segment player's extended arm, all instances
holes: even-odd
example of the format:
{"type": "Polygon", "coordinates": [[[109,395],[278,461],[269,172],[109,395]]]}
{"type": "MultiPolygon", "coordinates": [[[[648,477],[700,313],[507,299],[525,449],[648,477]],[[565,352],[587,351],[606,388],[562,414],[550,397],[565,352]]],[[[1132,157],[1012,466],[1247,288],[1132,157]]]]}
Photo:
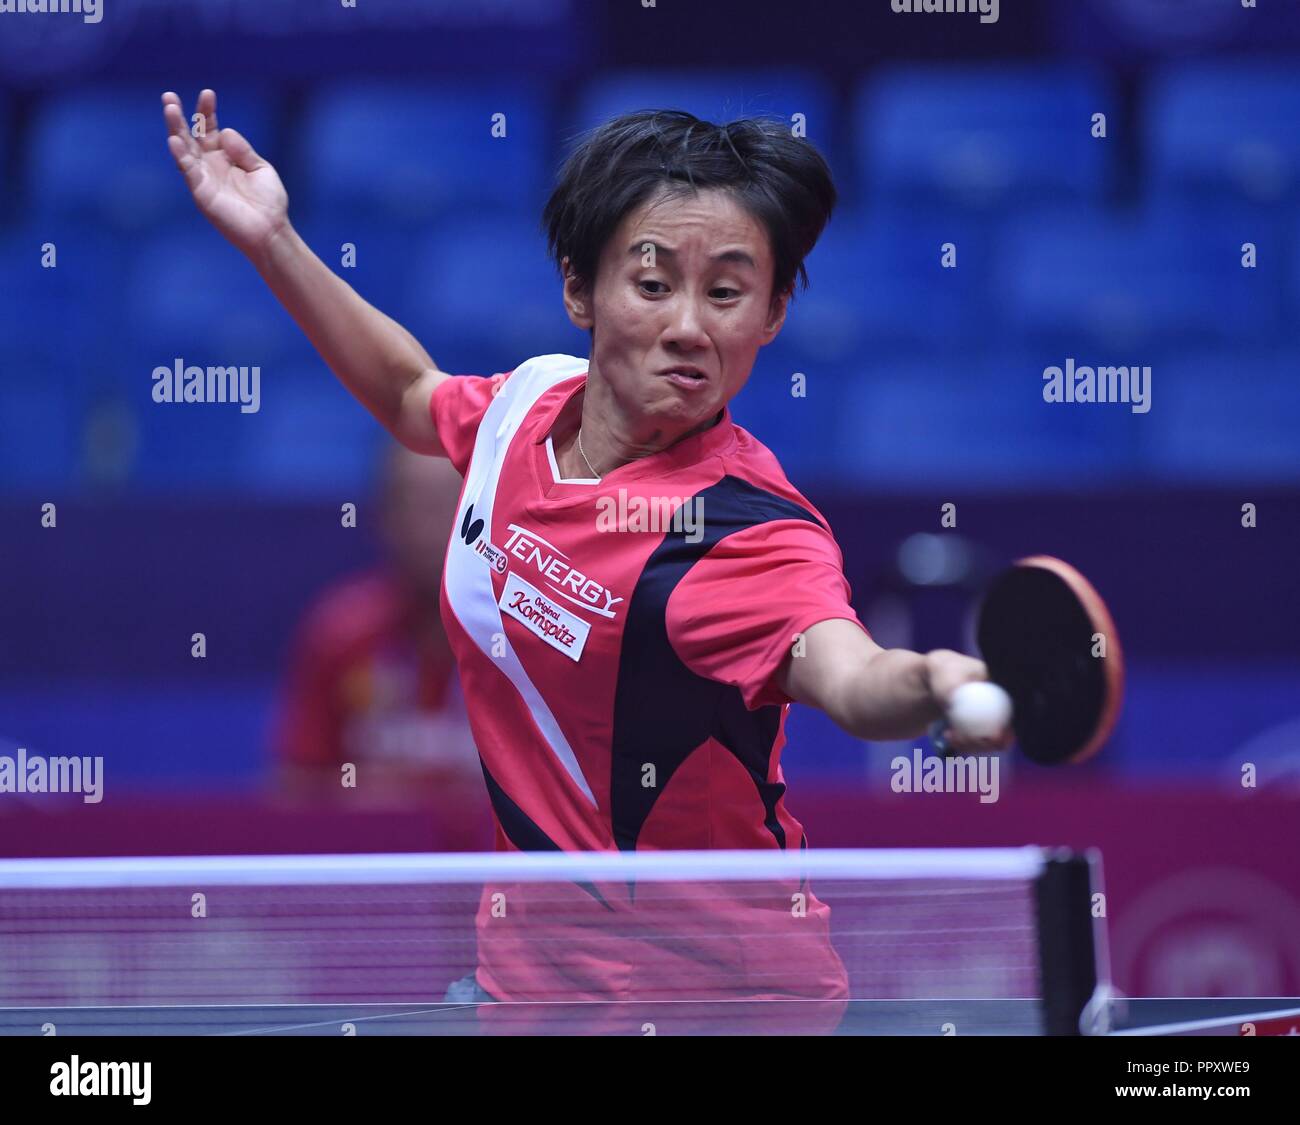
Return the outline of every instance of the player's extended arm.
{"type": "MultiPolygon", "coordinates": [[[[883,649],[853,622],[841,618],[819,622],[804,632],[803,645],[787,657],[780,674],[780,687],[793,699],[824,711],[844,730],[859,738],[877,741],[911,738],[925,733],[930,724],[946,714],[954,692],[963,683],[987,680],[987,670],[982,661],[946,649],[922,654],[900,649],[883,649]]],[[[1009,733],[997,738],[983,739],[954,736],[949,740],[954,749],[971,750],[1003,748],[1009,743],[1009,733]]]]}
{"type": "Polygon", "coordinates": [[[246,255],[340,381],[401,443],[421,453],[443,453],[428,407],[434,388],[447,377],[408,331],[360,297],[307,247],[288,220],[288,196],[275,169],[235,130],[218,128],[215,91],[204,89],[199,96],[195,111],[203,117],[202,136],[194,136],[187,126],[177,94],[168,91],[162,97],[169,147],[199,209],[232,244],[246,255]]]}

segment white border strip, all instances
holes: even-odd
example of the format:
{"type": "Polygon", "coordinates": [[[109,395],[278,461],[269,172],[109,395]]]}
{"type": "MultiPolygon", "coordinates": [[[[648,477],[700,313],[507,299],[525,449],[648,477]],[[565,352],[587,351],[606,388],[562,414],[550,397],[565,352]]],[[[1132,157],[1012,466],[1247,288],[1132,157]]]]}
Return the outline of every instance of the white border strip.
{"type": "Polygon", "coordinates": [[[1111,1032],[1111,1036],[1162,1036],[1184,1034],[1193,1034],[1221,1029],[1227,1034],[1227,1029],[1247,1023],[1257,1023],[1300,1016],[1300,1007],[1259,1013],[1221,1016],[1170,1024],[1148,1025],[1111,1032]]]}
{"type": "Polygon", "coordinates": [[[150,857],[0,860],[0,889],[102,888],[135,886],[364,884],[530,882],[621,880],[762,880],[780,876],[874,880],[941,879],[1029,880],[1041,872],[1046,854],[1037,847],[992,849],[863,849],[542,853],[532,852],[348,855],[150,857]]]}

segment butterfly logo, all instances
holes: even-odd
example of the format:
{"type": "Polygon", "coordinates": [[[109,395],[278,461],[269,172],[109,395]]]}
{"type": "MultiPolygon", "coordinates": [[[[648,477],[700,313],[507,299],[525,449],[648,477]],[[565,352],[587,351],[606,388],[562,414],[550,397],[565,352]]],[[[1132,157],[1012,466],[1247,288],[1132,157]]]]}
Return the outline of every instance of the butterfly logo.
{"type": "Polygon", "coordinates": [[[473,519],[473,504],[467,508],[460,530],[460,534],[464,542],[469,545],[478,539],[483,530],[484,522],[481,518],[476,520],[473,519]]]}

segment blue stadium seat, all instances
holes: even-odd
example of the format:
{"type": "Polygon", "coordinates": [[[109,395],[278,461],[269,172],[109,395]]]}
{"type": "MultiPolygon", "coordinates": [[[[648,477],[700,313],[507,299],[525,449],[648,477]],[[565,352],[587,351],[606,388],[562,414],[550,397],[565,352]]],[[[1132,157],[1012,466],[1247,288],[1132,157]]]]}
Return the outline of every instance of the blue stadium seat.
{"type": "Polygon", "coordinates": [[[342,502],[359,502],[369,496],[374,467],[381,446],[389,441],[382,427],[321,362],[280,372],[263,381],[262,409],[248,427],[240,469],[240,485],[253,494],[299,497],[324,494],[342,502]]]}
{"type": "Polygon", "coordinates": [[[122,331],[106,356],[101,382],[130,413],[138,436],[138,457],[133,474],[141,486],[166,490],[174,487],[225,488],[241,478],[244,450],[259,426],[273,388],[284,371],[312,354],[308,343],[248,262],[206,225],[163,228],[142,243],[124,271],[122,331]],[[155,368],[173,368],[178,359],[184,366],[259,367],[261,404],[258,413],[243,413],[238,403],[156,403],[153,398],[155,368]]]}
{"type": "Polygon", "coordinates": [[[815,359],[836,363],[855,362],[866,350],[899,345],[942,348],[971,338],[986,320],[981,310],[988,238],[983,226],[955,214],[892,209],[837,213],[806,263],[810,288],[796,291],[780,338],[815,359]],[[956,269],[941,265],[942,246],[950,241],[956,248],[956,269]]]}
{"type": "MultiPolygon", "coordinates": [[[[229,492],[233,484],[241,480],[242,448],[258,416],[241,414],[238,405],[209,403],[187,404],[155,404],[147,398],[148,370],[142,375],[146,395],[133,397],[129,402],[118,401],[117,405],[127,412],[130,439],[127,451],[130,457],[125,473],[131,485],[139,490],[162,493],[229,492]]],[[[262,394],[264,398],[269,380],[262,378],[262,394]]]]}
{"type": "Polygon", "coordinates": [[[1027,351],[977,357],[954,356],[950,361],[905,360],[865,363],[844,382],[834,443],[836,463],[862,486],[895,490],[1005,488],[1045,489],[1126,479],[1134,469],[1138,429],[1146,416],[1132,414],[1127,405],[1048,404],[1042,400],[1042,370],[1053,361],[1027,351]]]}
{"type": "MultiPolygon", "coordinates": [[[[108,794],[188,787],[230,793],[240,787],[251,791],[263,778],[266,731],[275,713],[277,685],[260,678],[251,682],[216,674],[205,684],[167,683],[120,674],[111,682],[85,677],[60,677],[50,682],[0,686],[0,707],[30,753],[78,754],[93,746],[105,756],[108,794]]],[[[223,622],[206,625],[210,638],[223,622]]],[[[14,746],[0,742],[4,753],[13,754],[14,746]]]]}
{"type": "Polygon", "coordinates": [[[116,324],[118,286],[116,280],[123,243],[100,228],[59,218],[23,223],[0,232],[0,302],[6,312],[0,318],[0,351],[11,354],[15,349],[62,356],[66,362],[81,352],[102,350],[106,342],[104,333],[116,324]]]}
{"type": "Polygon", "coordinates": [[[1152,407],[1143,434],[1143,454],[1147,473],[1156,478],[1188,481],[1206,485],[1246,482],[1300,484],[1300,348],[1287,350],[1226,350],[1215,353],[1174,354],[1153,363],[1152,407]]]}
{"type": "Polygon", "coordinates": [[[413,266],[400,320],[418,337],[441,368],[465,372],[468,354],[495,356],[483,374],[510,369],[514,364],[532,356],[560,352],[586,356],[589,337],[571,325],[563,308],[560,276],[547,257],[545,243],[534,218],[496,217],[470,212],[439,225],[412,253],[413,266]]]}
{"type": "Polygon", "coordinates": [[[153,363],[168,363],[177,355],[191,362],[265,364],[300,346],[301,334],[247,260],[208,226],[188,225],[162,229],[141,243],[125,271],[126,324],[134,347],[158,357],[153,363]]]}
{"type": "Polygon", "coordinates": [[[1149,155],[1156,188],[1162,192],[1195,194],[1222,192],[1265,203],[1295,200],[1300,194],[1300,77],[1293,62],[1268,64],[1259,60],[1237,63],[1201,63],[1168,70],[1151,83],[1143,108],[1144,147],[1149,155]]]}
{"type": "Polygon", "coordinates": [[[78,470],[78,417],[76,397],[42,365],[10,354],[6,355],[3,376],[0,380],[0,477],[6,491],[20,490],[45,491],[45,499],[58,500],[54,492],[76,482],[78,470]]]}
{"type": "Polygon", "coordinates": [[[459,204],[540,211],[550,144],[550,114],[544,88],[524,80],[495,79],[477,84],[351,83],[324,87],[313,97],[299,137],[301,146],[289,190],[302,197],[317,216],[337,208],[371,218],[409,221],[429,218],[459,204]],[[495,114],[504,114],[506,136],[492,136],[495,114]]]}
{"type": "Polygon", "coordinates": [[[725,71],[701,70],[655,70],[625,70],[590,83],[581,95],[569,124],[576,130],[587,130],[623,113],[644,109],[682,109],[716,125],[747,115],[776,115],[789,122],[795,114],[803,114],[807,136],[835,166],[836,132],[833,94],[825,82],[809,72],[790,70],[725,71]]]}
{"type": "MultiPolygon", "coordinates": [[[[1002,301],[1005,326],[1033,341],[1064,347],[1154,348],[1172,339],[1210,341],[1269,339],[1279,331],[1281,262],[1276,251],[1261,255],[1258,269],[1241,268],[1242,232],[1261,228],[1216,217],[1198,221],[1196,210],[1168,209],[1154,204],[1142,214],[1116,216],[1083,210],[1039,212],[1008,224],[999,234],[1000,249],[992,285],[1002,301]]],[[[1148,357],[1105,355],[1105,363],[1150,362],[1148,357]]]]}
{"type": "Polygon", "coordinates": [[[353,286],[363,298],[393,316],[401,306],[407,291],[407,278],[415,264],[414,249],[431,228],[423,225],[376,222],[355,213],[332,211],[294,224],[313,251],[336,273],[353,286]],[[352,250],[348,259],[351,264],[344,266],[344,246],[350,244],[352,250]]]}
{"type": "MultiPolygon", "coordinates": [[[[41,106],[35,120],[27,165],[26,200],[33,214],[74,215],[85,221],[104,220],[121,230],[138,230],[194,209],[189,194],[168,150],[160,100],[162,88],[153,86],[111,86],[86,88],[55,97],[41,106]]],[[[219,90],[219,125],[236,127],[270,160],[277,158],[271,128],[272,108],[266,95],[252,88],[219,90]]],[[[191,112],[197,91],[182,91],[187,115],[191,112]]]]}
{"type": "Polygon", "coordinates": [[[0,480],[47,487],[77,484],[103,442],[87,442],[92,434],[103,436],[103,430],[90,426],[106,375],[120,361],[123,342],[114,274],[123,252],[122,241],[103,229],[53,217],[13,227],[0,236],[0,303],[6,311],[0,318],[0,356],[4,357],[0,394],[0,480]],[[53,259],[46,257],[45,245],[53,246],[53,259]]]}
{"type": "Polygon", "coordinates": [[[837,470],[827,436],[834,431],[841,404],[843,369],[832,364],[810,362],[775,343],[759,351],[749,381],[731,403],[732,419],[770,449],[797,488],[834,476],[837,470]],[[795,373],[804,375],[801,398],[792,394],[795,373]]]}
{"type": "Polygon", "coordinates": [[[859,171],[872,194],[915,202],[938,200],[972,207],[1006,207],[1044,200],[1097,199],[1110,184],[1116,141],[1116,102],[1106,82],[1090,71],[1043,65],[999,66],[909,67],[887,70],[864,81],[855,98],[855,148],[859,171]],[[1107,114],[1109,140],[1091,136],[1091,116],[1099,111],[1107,114]]]}

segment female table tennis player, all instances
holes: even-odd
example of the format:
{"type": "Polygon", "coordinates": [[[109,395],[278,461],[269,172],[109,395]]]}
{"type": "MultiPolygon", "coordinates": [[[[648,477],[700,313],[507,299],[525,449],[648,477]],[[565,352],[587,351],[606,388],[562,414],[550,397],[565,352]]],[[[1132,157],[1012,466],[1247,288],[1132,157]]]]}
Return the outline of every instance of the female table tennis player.
{"type": "MultiPolygon", "coordinates": [[[[445,563],[441,608],[457,657],[502,850],[803,849],[807,837],[787,807],[779,758],[789,702],[822,708],[841,728],[864,740],[916,737],[946,713],[958,686],[987,678],[984,663],[952,651],[882,650],[856,619],[834,534],[764,446],[733,422],[727,405],[747,384],[758,350],[778,336],[798,279],[837,199],[829,168],[814,147],[774,120],[741,119],[720,128],[682,112],[640,112],[614,119],[586,136],[564,164],[543,216],[569,320],[592,335],[589,358],[544,354],[491,377],[447,375],[406,330],[362,299],[307,247],[289,222],[287,194],[276,172],[236,130],[218,128],[215,92],[204,89],[196,103],[206,129],[192,136],[175,93],[162,95],[169,147],[202,214],[249,259],[340,380],[401,443],[421,453],[447,457],[466,478],[445,563]]],[[[481,908],[474,999],[652,999],[658,996],[845,996],[844,970],[827,939],[827,909],[810,896],[807,915],[791,921],[790,895],[776,896],[762,923],[753,907],[726,909],[716,888],[675,916],[676,938],[632,950],[583,923],[580,942],[560,940],[564,919],[543,919],[520,887],[502,909],[481,908]],[[748,938],[762,925],[791,930],[775,976],[748,938]]],[[[614,915],[629,904],[590,886],[574,893],[614,915]]],[[[952,737],[957,750],[1005,746],[1007,730],[986,738],[952,737]]]]}

